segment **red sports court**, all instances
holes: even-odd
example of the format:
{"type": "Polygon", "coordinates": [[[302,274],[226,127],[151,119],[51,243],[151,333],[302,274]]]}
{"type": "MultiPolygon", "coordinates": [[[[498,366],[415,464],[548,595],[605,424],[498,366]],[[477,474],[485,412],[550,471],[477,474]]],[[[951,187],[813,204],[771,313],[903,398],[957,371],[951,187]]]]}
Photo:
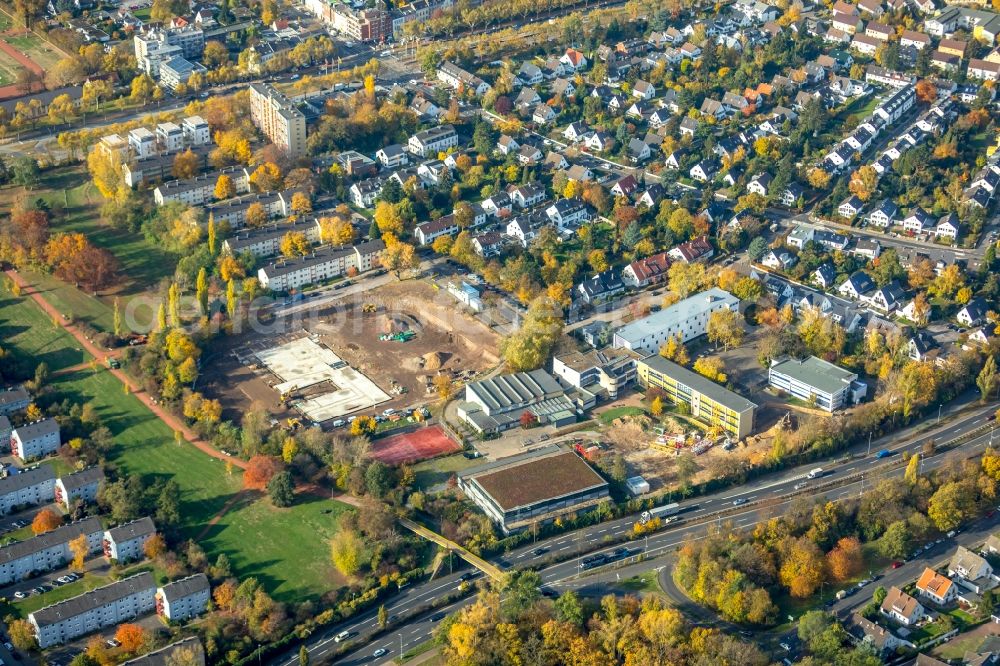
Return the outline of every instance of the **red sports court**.
{"type": "Polygon", "coordinates": [[[421,428],[414,431],[377,440],[372,443],[371,453],[372,457],[386,464],[393,465],[423,460],[460,451],[461,447],[444,433],[442,428],[436,425],[421,428]]]}

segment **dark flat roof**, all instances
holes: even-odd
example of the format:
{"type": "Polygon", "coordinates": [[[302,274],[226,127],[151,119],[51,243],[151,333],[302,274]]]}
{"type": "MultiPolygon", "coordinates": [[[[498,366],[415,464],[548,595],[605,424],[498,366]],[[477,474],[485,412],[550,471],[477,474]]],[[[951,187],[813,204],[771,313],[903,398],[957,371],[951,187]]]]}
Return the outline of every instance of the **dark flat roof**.
{"type": "Polygon", "coordinates": [[[464,477],[477,483],[505,511],[535,504],[570,494],[607,485],[605,480],[574,452],[556,449],[545,455],[515,461],[505,465],[503,460],[478,473],[465,473],[464,477]]]}

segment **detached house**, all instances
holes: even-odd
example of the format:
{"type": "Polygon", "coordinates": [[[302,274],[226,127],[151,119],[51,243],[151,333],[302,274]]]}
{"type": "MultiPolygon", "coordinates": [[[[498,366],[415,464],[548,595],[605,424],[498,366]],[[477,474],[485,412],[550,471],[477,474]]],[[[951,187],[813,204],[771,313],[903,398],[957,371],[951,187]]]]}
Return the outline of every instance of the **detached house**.
{"type": "Polygon", "coordinates": [[[895,203],[888,199],[883,199],[868,216],[869,223],[875,226],[885,228],[891,226],[895,221],[899,213],[899,210],[895,203]]]}
{"type": "Polygon", "coordinates": [[[643,100],[648,100],[653,99],[656,95],[656,89],[652,84],[643,80],[637,80],[633,86],[632,91],[632,95],[643,100]]]}
{"type": "Polygon", "coordinates": [[[875,290],[875,285],[866,272],[858,271],[847,278],[838,288],[838,292],[845,297],[855,299],[860,299],[875,290]]]}
{"type": "Polygon", "coordinates": [[[926,614],[922,605],[915,599],[894,585],[888,592],[880,608],[880,612],[896,622],[905,626],[913,626],[926,614]]]}
{"type": "Polygon", "coordinates": [[[962,546],[958,547],[951,559],[948,568],[948,575],[959,580],[960,584],[978,594],[995,586],[997,582],[994,576],[992,567],[985,558],[962,546]]]}
{"type": "Polygon", "coordinates": [[[632,262],[622,270],[622,281],[625,285],[636,288],[642,288],[663,282],[667,279],[669,267],[671,263],[669,256],[665,251],[661,253],[632,262]]]}
{"type": "Polygon", "coordinates": [[[916,588],[919,596],[930,600],[937,604],[942,605],[949,603],[956,598],[957,592],[954,584],[949,578],[938,573],[927,566],[923,571],[916,584],[916,588]]]}
{"type": "Polygon", "coordinates": [[[838,206],[838,212],[841,217],[851,219],[860,214],[863,209],[864,204],[857,196],[853,195],[838,206]]]}
{"type": "Polygon", "coordinates": [[[922,233],[930,229],[934,224],[933,218],[928,213],[918,206],[903,221],[903,228],[907,233],[916,234],[922,233]]]}
{"type": "Polygon", "coordinates": [[[935,228],[935,238],[947,238],[955,241],[960,231],[960,221],[955,213],[950,213],[940,219],[935,228]]]}
{"type": "Polygon", "coordinates": [[[614,269],[610,269],[596,274],[577,285],[576,294],[582,301],[588,304],[595,304],[609,301],[616,295],[624,292],[625,286],[614,269]]]}
{"type": "Polygon", "coordinates": [[[559,62],[568,70],[575,72],[585,70],[589,64],[587,59],[582,52],[572,48],[568,48],[564,54],[560,57],[559,62]]]}
{"type": "Polygon", "coordinates": [[[711,158],[707,158],[700,161],[690,169],[690,176],[694,179],[701,182],[709,182],[713,180],[717,174],[719,169],[718,162],[711,158]]]}
{"type": "Polygon", "coordinates": [[[987,312],[989,308],[987,303],[982,297],[977,297],[968,302],[956,315],[956,320],[966,326],[977,326],[981,324],[985,321],[987,312]]]}
{"type": "Polygon", "coordinates": [[[769,173],[764,172],[754,176],[747,185],[747,191],[753,193],[761,195],[759,196],[767,197],[769,193],[769,188],[773,178],[769,173]]]}

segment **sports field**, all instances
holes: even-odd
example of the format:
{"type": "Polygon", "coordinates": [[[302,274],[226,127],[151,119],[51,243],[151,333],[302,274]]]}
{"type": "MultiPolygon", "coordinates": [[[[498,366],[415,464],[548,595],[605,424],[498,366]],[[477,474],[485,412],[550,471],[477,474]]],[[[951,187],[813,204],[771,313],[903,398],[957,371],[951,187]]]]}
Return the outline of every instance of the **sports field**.
{"type": "Polygon", "coordinates": [[[396,435],[373,441],[371,448],[371,456],[385,464],[394,465],[406,462],[415,462],[456,452],[462,450],[459,445],[446,435],[440,426],[435,425],[418,429],[412,432],[396,435]]]}
{"type": "Polygon", "coordinates": [[[5,41],[47,71],[65,56],[61,52],[34,34],[3,37],[5,41]]]}

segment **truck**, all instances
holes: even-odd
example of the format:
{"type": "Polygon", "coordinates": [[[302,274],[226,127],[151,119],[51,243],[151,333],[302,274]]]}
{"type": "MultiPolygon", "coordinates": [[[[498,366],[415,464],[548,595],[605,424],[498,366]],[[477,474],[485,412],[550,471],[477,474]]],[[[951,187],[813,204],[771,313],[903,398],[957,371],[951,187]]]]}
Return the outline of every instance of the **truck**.
{"type": "Polygon", "coordinates": [[[640,514],[639,524],[644,525],[656,518],[665,518],[677,514],[679,511],[679,503],[671,503],[645,511],[640,514]]]}
{"type": "Polygon", "coordinates": [[[813,468],[807,475],[807,478],[811,479],[815,479],[819,478],[823,476],[824,472],[823,468],[813,468]]]}

